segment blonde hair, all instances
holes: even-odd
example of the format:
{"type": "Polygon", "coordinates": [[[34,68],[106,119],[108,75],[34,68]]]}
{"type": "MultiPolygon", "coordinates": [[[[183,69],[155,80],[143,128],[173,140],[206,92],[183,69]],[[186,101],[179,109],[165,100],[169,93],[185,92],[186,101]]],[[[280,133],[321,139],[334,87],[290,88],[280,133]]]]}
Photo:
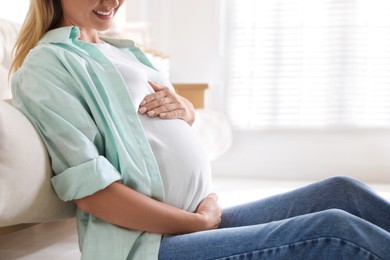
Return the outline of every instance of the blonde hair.
{"type": "Polygon", "coordinates": [[[28,12],[24,22],[21,28],[15,43],[13,51],[14,53],[14,57],[10,69],[10,74],[14,73],[17,70],[21,67],[27,55],[31,49],[35,47],[38,42],[42,37],[45,33],[51,29],[55,28],[62,16],[62,9],[60,0],[31,0],[28,12]]]}

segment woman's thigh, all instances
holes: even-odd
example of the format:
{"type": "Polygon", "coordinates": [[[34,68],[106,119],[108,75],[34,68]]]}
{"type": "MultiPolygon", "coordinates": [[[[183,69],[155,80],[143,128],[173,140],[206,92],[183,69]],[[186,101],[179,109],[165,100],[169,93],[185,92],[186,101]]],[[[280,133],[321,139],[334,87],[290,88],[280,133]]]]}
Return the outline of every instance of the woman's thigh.
{"type": "Polygon", "coordinates": [[[226,228],[163,238],[160,248],[159,259],[265,259],[269,260],[276,259],[380,259],[390,255],[390,247],[386,246],[390,243],[390,234],[366,221],[340,210],[328,210],[269,223],[249,226],[226,228]]]}
{"type": "Polygon", "coordinates": [[[298,189],[289,192],[252,202],[225,209],[222,216],[222,222],[220,227],[234,227],[259,224],[295,217],[301,215],[318,212],[329,209],[341,209],[378,226],[390,232],[390,203],[379,196],[368,187],[359,181],[346,177],[333,177],[320,182],[314,183],[298,189]]]}

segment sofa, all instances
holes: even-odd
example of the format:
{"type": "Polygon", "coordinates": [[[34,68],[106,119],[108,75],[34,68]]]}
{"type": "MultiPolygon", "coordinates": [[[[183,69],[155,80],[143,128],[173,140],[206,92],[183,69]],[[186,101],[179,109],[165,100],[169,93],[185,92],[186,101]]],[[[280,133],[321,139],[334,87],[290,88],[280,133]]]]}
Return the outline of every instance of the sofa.
{"type": "Polygon", "coordinates": [[[39,135],[31,123],[24,115],[11,105],[11,95],[10,86],[8,78],[8,71],[11,60],[11,51],[20,25],[1,19],[0,20],[0,85],[0,187],[0,227],[13,225],[23,223],[33,223],[58,220],[74,216],[75,212],[75,207],[73,203],[65,203],[58,198],[51,186],[50,179],[52,174],[49,158],[44,145],[39,135]]]}
{"type": "MultiPolygon", "coordinates": [[[[70,202],[66,203],[60,200],[52,188],[50,181],[52,174],[49,157],[42,141],[34,127],[24,115],[12,106],[12,99],[8,77],[8,72],[11,60],[11,52],[20,25],[0,19],[0,118],[0,228],[23,223],[37,223],[70,218],[75,215],[75,204],[70,202]]],[[[193,126],[208,154],[211,161],[223,154],[230,146],[232,137],[230,125],[223,113],[202,108],[198,108],[197,113],[197,119],[193,126]]]]}

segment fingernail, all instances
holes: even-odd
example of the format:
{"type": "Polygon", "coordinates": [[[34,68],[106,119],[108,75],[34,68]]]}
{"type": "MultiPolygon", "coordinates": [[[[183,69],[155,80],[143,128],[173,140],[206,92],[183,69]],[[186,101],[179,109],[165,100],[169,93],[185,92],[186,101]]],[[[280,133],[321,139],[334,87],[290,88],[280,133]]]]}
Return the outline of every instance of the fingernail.
{"type": "Polygon", "coordinates": [[[147,112],[148,116],[152,116],[155,115],[156,112],[152,110],[153,111],[149,111],[148,114],[147,112]]]}
{"type": "Polygon", "coordinates": [[[160,113],[160,115],[159,113],[160,117],[166,117],[166,113],[160,113]]]}
{"type": "Polygon", "coordinates": [[[140,104],[141,106],[146,104],[146,101],[144,99],[140,104]]]}
{"type": "Polygon", "coordinates": [[[140,113],[142,114],[146,112],[147,110],[147,108],[145,107],[141,107],[139,110],[140,113]]]}

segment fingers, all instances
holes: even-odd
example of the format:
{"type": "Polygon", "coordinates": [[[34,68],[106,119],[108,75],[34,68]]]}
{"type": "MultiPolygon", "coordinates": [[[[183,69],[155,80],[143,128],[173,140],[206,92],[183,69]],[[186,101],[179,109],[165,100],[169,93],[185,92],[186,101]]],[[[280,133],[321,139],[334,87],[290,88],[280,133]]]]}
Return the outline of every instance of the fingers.
{"type": "Polygon", "coordinates": [[[170,109],[175,109],[178,105],[175,106],[175,104],[174,100],[170,97],[166,96],[163,96],[160,98],[149,101],[144,100],[140,105],[140,112],[142,113],[146,113],[143,111],[150,111],[154,109],[157,109],[161,107],[164,107],[164,109],[159,109],[162,110],[158,112],[166,111],[170,109]]]}
{"type": "Polygon", "coordinates": [[[182,119],[191,125],[195,119],[195,110],[191,102],[177,94],[172,90],[160,84],[150,81],[148,81],[151,86],[155,92],[146,96],[140,105],[139,110],[140,114],[146,114],[150,117],[155,117],[159,116],[160,118],[169,119],[182,119]]]}
{"type": "MultiPolygon", "coordinates": [[[[215,202],[215,204],[218,200],[218,195],[215,193],[210,193],[210,194],[206,196],[206,198],[210,198],[214,200],[215,202]]],[[[220,207],[217,203],[218,207],[219,218],[221,218],[221,216],[223,211],[222,207],[220,207]]]]}
{"type": "Polygon", "coordinates": [[[218,195],[215,193],[211,193],[206,197],[209,197],[215,199],[215,201],[218,201],[218,195]]]}
{"type": "Polygon", "coordinates": [[[140,107],[142,108],[146,108],[147,110],[151,110],[160,106],[171,103],[173,102],[172,97],[163,90],[163,91],[158,92],[145,96],[144,100],[140,103],[140,107]]]}
{"type": "Polygon", "coordinates": [[[150,117],[154,117],[159,116],[163,118],[183,118],[186,114],[185,107],[177,94],[176,94],[170,89],[166,87],[156,83],[149,81],[150,86],[157,92],[155,92],[144,97],[143,101],[140,103],[139,112],[142,114],[146,114],[150,117]]]}
{"type": "Polygon", "coordinates": [[[215,193],[211,193],[205,198],[209,198],[214,201],[213,204],[215,208],[213,209],[214,213],[213,213],[215,218],[213,228],[218,228],[218,227],[222,220],[222,215],[223,211],[222,206],[221,208],[217,202],[218,200],[218,195],[215,193]]]}
{"type": "Polygon", "coordinates": [[[211,229],[218,228],[218,227],[221,222],[222,214],[223,210],[217,202],[218,198],[217,194],[213,193],[210,193],[201,201],[197,208],[196,213],[205,216],[207,221],[205,230],[207,229],[211,229]]]}
{"type": "Polygon", "coordinates": [[[141,102],[141,106],[144,105],[148,104],[155,101],[160,102],[160,100],[166,97],[170,96],[170,89],[164,86],[151,81],[148,81],[149,85],[152,87],[155,92],[148,95],[144,97],[143,101],[141,102]]]}
{"type": "MultiPolygon", "coordinates": [[[[215,193],[211,193],[205,198],[211,198],[215,200],[217,203],[218,199],[218,195],[215,193]]],[[[218,204],[219,212],[219,222],[221,221],[221,217],[223,212],[222,206],[221,208],[218,204]]]]}
{"type": "Polygon", "coordinates": [[[168,119],[180,118],[184,118],[185,114],[185,111],[181,109],[176,109],[178,110],[170,110],[172,111],[167,110],[167,112],[160,112],[159,115],[161,118],[168,119]]]}
{"type": "Polygon", "coordinates": [[[147,114],[148,116],[153,117],[160,115],[162,113],[177,109],[174,105],[175,101],[172,94],[170,92],[171,90],[165,87],[163,87],[152,82],[148,82],[156,92],[145,96],[143,100],[140,105],[139,112],[142,114],[147,114]]]}
{"type": "Polygon", "coordinates": [[[155,92],[157,92],[164,89],[165,88],[164,86],[152,81],[148,80],[149,85],[152,87],[155,92]]]}
{"type": "Polygon", "coordinates": [[[164,97],[164,98],[154,100],[148,103],[141,104],[139,111],[142,114],[146,114],[150,117],[161,116],[159,117],[168,118],[179,118],[184,117],[185,113],[185,111],[179,102],[172,98],[168,97],[164,97]]]}

